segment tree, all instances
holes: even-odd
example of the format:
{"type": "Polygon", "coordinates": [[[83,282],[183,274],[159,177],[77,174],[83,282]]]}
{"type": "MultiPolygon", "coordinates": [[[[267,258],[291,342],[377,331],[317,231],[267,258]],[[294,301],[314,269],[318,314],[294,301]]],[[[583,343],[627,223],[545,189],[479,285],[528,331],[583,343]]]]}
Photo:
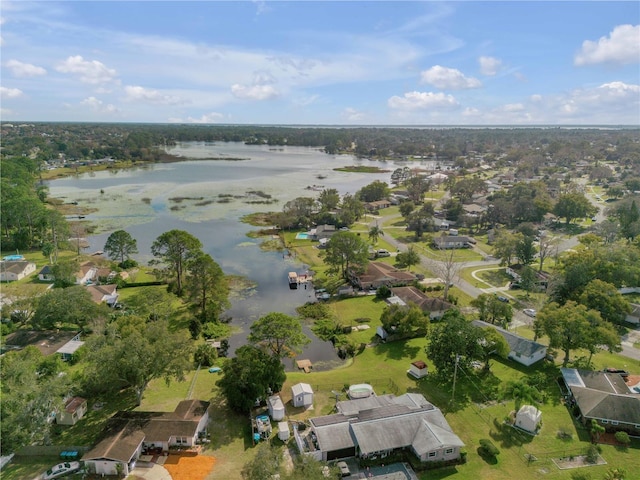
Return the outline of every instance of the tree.
{"type": "Polygon", "coordinates": [[[434,222],[433,217],[433,213],[424,207],[411,213],[407,218],[407,225],[406,229],[415,233],[416,241],[421,238],[423,233],[433,230],[434,222]]]}
{"type": "Polygon", "coordinates": [[[79,286],[75,286],[64,289],[51,289],[44,294],[37,298],[35,311],[32,319],[32,323],[35,328],[42,329],[62,328],[66,325],[72,325],[79,328],[83,328],[96,318],[102,316],[106,316],[107,308],[105,305],[97,305],[92,299],[91,294],[83,287],[79,286]]]}
{"type": "Polygon", "coordinates": [[[409,197],[414,203],[419,204],[423,203],[424,194],[428,191],[431,185],[431,181],[422,175],[415,175],[408,178],[405,182],[405,186],[409,197]]]}
{"type": "Polygon", "coordinates": [[[482,321],[498,325],[503,328],[504,328],[512,321],[513,311],[509,304],[499,300],[496,295],[490,294],[480,294],[479,296],[472,300],[470,304],[478,309],[479,319],[482,321]]]}
{"type": "Polygon", "coordinates": [[[501,260],[500,265],[510,265],[514,256],[516,256],[516,251],[518,243],[523,235],[519,233],[513,233],[503,229],[500,229],[496,234],[493,249],[493,255],[501,260]]]}
{"type": "Polygon", "coordinates": [[[539,272],[543,272],[543,265],[545,260],[550,256],[551,256],[555,248],[558,245],[558,241],[556,237],[552,237],[545,233],[540,235],[538,245],[539,268],[539,272]]]}
{"type": "Polygon", "coordinates": [[[380,236],[385,234],[384,233],[381,228],[377,225],[376,225],[372,227],[371,227],[368,234],[369,240],[373,245],[376,245],[380,236]]]}
{"type": "Polygon", "coordinates": [[[185,285],[189,298],[193,303],[193,307],[197,314],[198,319],[203,323],[211,321],[217,321],[223,310],[229,306],[228,298],[229,292],[229,288],[227,280],[221,268],[210,255],[202,252],[197,252],[188,260],[187,267],[189,274],[186,280],[185,285]]]}
{"type": "Polygon", "coordinates": [[[537,315],[534,325],[534,330],[537,336],[544,334],[549,337],[549,348],[560,348],[565,354],[563,361],[563,366],[568,365],[570,351],[581,348],[588,349],[592,355],[601,346],[605,346],[611,351],[619,350],[620,346],[619,337],[613,329],[610,324],[604,324],[598,312],[594,310],[587,310],[586,306],[569,301],[562,306],[554,302],[547,304],[537,315]]]}
{"type": "Polygon", "coordinates": [[[521,264],[528,265],[532,263],[534,259],[537,252],[534,242],[534,238],[530,236],[525,235],[521,235],[516,244],[515,248],[515,252],[516,256],[521,264]]]}
{"type": "Polygon", "coordinates": [[[275,446],[270,442],[263,442],[257,445],[254,458],[243,466],[241,473],[244,480],[261,480],[275,478],[275,475],[279,473],[282,460],[282,452],[280,448],[275,446]]]}
{"type": "Polygon", "coordinates": [[[356,196],[360,201],[365,202],[369,202],[378,201],[386,198],[389,194],[390,189],[387,183],[379,180],[375,180],[375,181],[363,187],[357,192],[356,196]]]}
{"type": "Polygon", "coordinates": [[[281,362],[280,358],[252,345],[245,345],[235,351],[236,356],[226,363],[222,377],[217,383],[227,401],[227,405],[236,412],[245,414],[250,411],[257,399],[263,399],[271,393],[280,391],[286,378],[284,366],[281,362]]]}
{"type": "Polygon", "coordinates": [[[575,218],[589,217],[598,212],[597,208],[591,204],[584,194],[575,192],[569,193],[560,196],[553,210],[553,211],[558,217],[565,218],[567,226],[575,218]]]}
{"type": "Polygon", "coordinates": [[[405,220],[407,222],[408,218],[415,208],[415,204],[411,201],[407,200],[400,203],[399,208],[400,213],[405,220]]]}
{"type": "Polygon", "coordinates": [[[488,372],[490,369],[490,364],[489,362],[492,355],[495,355],[501,358],[507,358],[510,350],[509,345],[503,336],[493,327],[489,327],[485,328],[482,328],[482,335],[480,339],[480,345],[482,350],[484,365],[483,369],[488,372]]]}
{"type": "Polygon", "coordinates": [[[36,347],[28,346],[22,350],[9,352],[4,355],[0,364],[0,382],[2,386],[2,402],[0,402],[0,412],[2,419],[0,423],[0,449],[3,456],[11,453],[26,445],[48,440],[51,424],[49,420],[52,412],[63,407],[62,402],[63,397],[71,392],[70,376],[60,374],[59,368],[49,368],[54,364],[48,361],[36,347]]]}
{"type": "Polygon", "coordinates": [[[116,392],[124,387],[131,387],[136,395],[137,405],[140,405],[144,393],[151,380],[163,378],[168,386],[172,380],[183,381],[185,373],[191,369],[192,345],[184,331],[172,331],[166,319],[148,323],[144,318],[132,316],[123,316],[107,325],[102,333],[91,337],[86,341],[87,353],[84,374],[85,383],[89,391],[106,392],[116,392]]]}
{"type": "Polygon", "coordinates": [[[461,203],[465,203],[471,199],[474,194],[485,191],[487,187],[484,181],[479,178],[463,178],[455,183],[451,189],[451,194],[458,197],[461,203]]]}
{"type": "Polygon", "coordinates": [[[185,271],[188,263],[200,250],[202,246],[201,242],[195,237],[185,231],[179,230],[171,230],[160,235],[153,243],[151,247],[151,253],[167,266],[169,276],[175,279],[176,283],[176,294],[182,297],[185,271]]]}
{"type": "Polygon", "coordinates": [[[60,288],[66,288],[76,284],[76,279],[75,275],[79,268],[79,263],[75,260],[69,260],[65,261],[60,261],[51,267],[51,272],[54,278],[54,286],[60,288]]]}
{"type": "Polygon", "coordinates": [[[427,331],[429,323],[429,319],[420,308],[414,304],[404,305],[393,304],[385,307],[380,319],[384,329],[391,334],[400,338],[410,338],[419,335],[425,335],[427,331]]]}
{"type": "Polygon", "coordinates": [[[535,387],[521,380],[513,381],[513,380],[508,381],[503,390],[503,396],[506,398],[510,398],[514,400],[516,413],[519,410],[523,403],[530,404],[536,404],[542,402],[542,396],[539,390],[535,387]]]}
{"type": "Polygon", "coordinates": [[[337,189],[333,188],[328,189],[323,189],[320,194],[318,198],[318,202],[321,206],[321,210],[326,211],[330,211],[336,209],[336,208],[340,202],[340,196],[337,189]]]}
{"type": "Polygon", "coordinates": [[[481,334],[480,330],[467,321],[460,311],[452,309],[444,313],[441,322],[433,326],[426,349],[427,356],[436,366],[438,377],[444,380],[452,380],[457,356],[459,365],[463,368],[470,368],[472,361],[483,357],[480,342],[481,334]]]}
{"type": "Polygon", "coordinates": [[[176,300],[176,296],[160,286],[148,286],[144,287],[139,287],[135,289],[136,293],[126,299],[127,311],[151,321],[156,321],[160,319],[169,320],[172,315],[175,311],[173,305],[176,300]]]}
{"type": "Polygon", "coordinates": [[[342,277],[346,279],[351,268],[356,267],[359,269],[364,269],[368,262],[368,246],[364,240],[359,236],[351,232],[343,232],[341,231],[332,236],[327,245],[324,261],[330,266],[333,271],[339,272],[342,277]]]}
{"type": "Polygon", "coordinates": [[[459,277],[459,273],[463,263],[457,262],[454,248],[442,252],[441,257],[437,260],[429,259],[429,269],[444,281],[443,298],[446,302],[451,287],[456,282],[459,277]]]}
{"type": "Polygon", "coordinates": [[[421,258],[419,254],[415,249],[413,245],[410,245],[406,251],[398,253],[396,257],[396,261],[398,265],[402,268],[408,268],[408,271],[410,271],[413,265],[419,265],[421,261],[421,258]]]}
{"type": "Polygon", "coordinates": [[[595,419],[591,419],[590,433],[592,437],[592,441],[594,444],[598,442],[602,434],[605,433],[605,427],[601,426],[595,419]]]}
{"type": "Polygon", "coordinates": [[[134,254],[138,254],[137,242],[129,233],[123,230],[116,230],[108,237],[104,247],[104,250],[108,256],[119,261],[121,265],[134,254]]]}
{"type": "Polygon", "coordinates": [[[342,225],[351,225],[364,214],[364,208],[363,204],[359,199],[352,195],[347,194],[343,196],[341,203],[341,207],[338,213],[337,218],[342,225]]]}
{"type": "Polygon", "coordinates": [[[613,284],[596,279],[594,279],[586,285],[578,300],[583,305],[599,312],[603,320],[616,324],[623,324],[627,313],[631,313],[631,306],[629,303],[613,284]]]}
{"type": "Polygon", "coordinates": [[[302,331],[301,325],[298,319],[279,312],[272,312],[262,317],[251,325],[248,339],[250,343],[263,347],[273,355],[280,359],[287,356],[292,357],[301,352],[301,348],[308,344],[311,341],[302,331]]]}

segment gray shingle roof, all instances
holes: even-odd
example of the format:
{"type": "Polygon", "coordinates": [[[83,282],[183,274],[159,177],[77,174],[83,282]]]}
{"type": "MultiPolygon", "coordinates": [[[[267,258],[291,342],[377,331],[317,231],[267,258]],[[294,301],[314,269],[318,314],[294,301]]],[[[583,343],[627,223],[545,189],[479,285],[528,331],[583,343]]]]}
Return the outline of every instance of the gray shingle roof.
{"type": "Polygon", "coordinates": [[[497,330],[505,339],[509,345],[511,351],[512,351],[523,356],[530,357],[540,350],[548,348],[546,346],[507,331],[495,325],[479,320],[474,320],[471,324],[483,328],[491,327],[497,330]]]}

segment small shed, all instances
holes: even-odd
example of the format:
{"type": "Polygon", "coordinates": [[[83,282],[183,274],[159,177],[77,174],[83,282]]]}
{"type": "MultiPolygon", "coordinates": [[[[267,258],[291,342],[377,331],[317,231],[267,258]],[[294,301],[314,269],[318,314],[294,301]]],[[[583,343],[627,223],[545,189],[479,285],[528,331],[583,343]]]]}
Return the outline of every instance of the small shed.
{"type": "Polygon", "coordinates": [[[528,432],[532,433],[536,433],[539,424],[541,420],[542,412],[535,407],[531,405],[523,405],[517,413],[516,416],[515,426],[516,426],[528,432]]]}
{"type": "Polygon", "coordinates": [[[284,421],[278,423],[278,438],[283,441],[286,441],[290,436],[290,431],[288,426],[288,422],[284,421]]]}
{"type": "Polygon", "coordinates": [[[294,407],[305,407],[309,406],[313,404],[313,391],[310,385],[305,383],[298,383],[292,387],[292,403],[294,407]]]}
{"type": "Polygon", "coordinates": [[[386,340],[387,336],[388,338],[388,334],[387,332],[382,326],[378,326],[376,329],[376,335],[378,335],[382,340],[386,340]]]}
{"type": "Polygon", "coordinates": [[[268,409],[270,417],[274,421],[280,421],[284,418],[285,414],[285,407],[279,395],[275,395],[268,397],[268,409]]]}
{"type": "Polygon", "coordinates": [[[81,397],[75,396],[66,401],[64,409],[56,414],[56,423],[64,425],[73,425],[85,415],[87,411],[87,400],[81,397]]]}
{"type": "Polygon", "coordinates": [[[418,360],[411,363],[408,373],[417,379],[420,379],[428,375],[428,368],[425,362],[421,360],[418,360]]]}

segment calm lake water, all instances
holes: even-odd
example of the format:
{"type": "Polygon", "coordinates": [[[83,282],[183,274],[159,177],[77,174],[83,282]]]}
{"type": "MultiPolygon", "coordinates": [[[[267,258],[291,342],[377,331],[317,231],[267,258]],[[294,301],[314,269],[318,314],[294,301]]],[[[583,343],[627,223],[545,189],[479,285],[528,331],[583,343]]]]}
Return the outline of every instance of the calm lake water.
{"type": "MultiPolygon", "coordinates": [[[[52,196],[97,208],[85,218],[98,226],[98,234],[88,238],[90,245],[89,251],[102,250],[108,234],[117,229],[125,229],[136,239],[140,253],[136,258],[141,264],[151,261],[150,246],[159,235],[171,229],[187,230],[202,241],[204,251],[212,255],[226,273],[245,276],[257,285],[247,298],[232,299],[232,306],[226,313],[241,331],[230,339],[231,352],[245,343],[251,323],[272,310],[295,315],[295,308],[312,298],[310,289],[289,290],[286,273],[293,270],[304,272],[308,267],[282,257],[282,253],[262,251],[259,246],[262,240],[249,238],[245,234],[256,228],[238,221],[242,216],[250,212],[280,210],[287,201],[300,196],[317,197],[319,191],[307,187],[336,188],[341,194],[352,193],[375,180],[389,181],[390,173],[378,174],[335,172],[334,168],[352,165],[373,165],[392,171],[399,165],[358,159],[344,155],[328,155],[314,148],[250,146],[239,143],[215,143],[187,142],[167,150],[171,153],[185,157],[185,162],[147,165],[139,168],[116,171],[103,171],[51,181],[49,185],[52,196]],[[270,205],[253,204],[264,199],[250,191],[263,192],[278,201],[270,205]],[[240,158],[245,160],[208,160],[212,158],[240,158]],[[229,203],[219,203],[222,198],[229,203]]],[[[313,341],[298,358],[310,358],[316,369],[329,368],[339,362],[331,344],[317,339],[305,325],[305,332],[313,341]]],[[[286,367],[293,368],[292,361],[286,367]]]]}

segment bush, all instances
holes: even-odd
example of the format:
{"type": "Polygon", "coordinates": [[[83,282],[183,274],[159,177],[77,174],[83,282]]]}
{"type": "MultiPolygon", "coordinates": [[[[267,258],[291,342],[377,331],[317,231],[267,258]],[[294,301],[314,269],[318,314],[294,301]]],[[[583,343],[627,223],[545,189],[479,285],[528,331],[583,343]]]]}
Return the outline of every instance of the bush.
{"type": "Polygon", "coordinates": [[[479,443],[480,443],[480,454],[483,456],[494,457],[499,455],[500,451],[490,440],[486,439],[481,439],[479,443]]]}
{"type": "Polygon", "coordinates": [[[631,441],[629,436],[627,432],[621,431],[615,433],[615,437],[616,441],[626,446],[628,446],[629,445],[631,441]]]}
{"type": "Polygon", "coordinates": [[[212,366],[217,358],[217,353],[216,349],[212,346],[207,344],[203,344],[198,346],[194,354],[194,360],[196,364],[199,364],[204,367],[208,367],[212,366]]]}
{"type": "Polygon", "coordinates": [[[594,464],[597,462],[599,454],[600,449],[595,445],[591,444],[588,448],[585,456],[588,463],[594,464]]]}
{"type": "Polygon", "coordinates": [[[315,319],[316,320],[326,318],[330,318],[331,314],[329,308],[326,304],[320,303],[308,303],[296,308],[297,313],[301,316],[305,318],[315,319]]]}
{"type": "Polygon", "coordinates": [[[376,298],[382,300],[389,298],[392,294],[390,288],[385,285],[383,285],[376,290],[376,298]]]}
{"type": "Polygon", "coordinates": [[[127,269],[136,267],[138,264],[135,260],[131,259],[128,259],[118,264],[119,267],[126,270],[127,269]]]}

